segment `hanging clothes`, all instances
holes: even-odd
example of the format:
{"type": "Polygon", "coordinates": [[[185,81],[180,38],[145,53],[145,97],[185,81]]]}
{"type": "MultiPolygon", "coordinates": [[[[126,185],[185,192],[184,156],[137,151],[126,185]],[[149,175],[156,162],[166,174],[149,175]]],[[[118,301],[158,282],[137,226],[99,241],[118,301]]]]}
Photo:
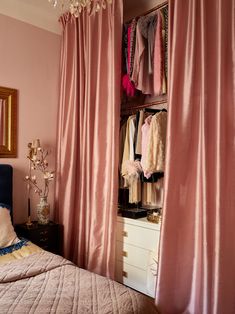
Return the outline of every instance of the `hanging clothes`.
{"type": "Polygon", "coordinates": [[[153,65],[154,69],[153,87],[154,91],[154,95],[158,95],[165,94],[166,92],[166,76],[165,71],[166,39],[166,24],[165,17],[166,13],[165,16],[160,9],[157,12],[157,25],[155,34],[154,51],[153,65]]]}
{"type": "Polygon", "coordinates": [[[136,125],[135,127],[136,118],[134,115],[132,119],[130,119],[129,126],[129,141],[130,145],[129,158],[130,161],[134,161],[135,157],[134,147],[135,139],[135,133],[136,125]]]}
{"type": "MultiPolygon", "coordinates": [[[[125,121],[122,125],[120,130],[119,137],[119,174],[121,174],[122,164],[123,155],[124,149],[125,140],[127,124],[127,121],[125,121]]],[[[122,175],[119,175],[119,187],[122,188],[124,187],[124,179],[122,175]]]]}
{"type": "Polygon", "coordinates": [[[153,72],[153,66],[152,68],[153,60],[154,48],[155,34],[157,21],[157,17],[156,13],[151,13],[151,14],[144,16],[140,17],[138,21],[138,25],[139,24],[142,36],[147,40],[147,47],[146,47],[148,54],[148,74],[152,74],[153,72]]]}
{"type": "Polygon", "coordinates": [[[141,164],[143,170],[146,162],[147,154],[147,148],[149,139],[149,135],[150,125],[152,118],[152,114],[145,119],[145,123],[143,125],[141,129],[142,135],[141,153],[141,164]]]}
{"type": "MultiPolygon", "coordinates": [[[[160,206],[162,203],[162,185],[160,184],[164,175],[165,147],[166,127],[166,118],[167,114],[166,111],[161,111],[154,115],[149,115],[146,117],[144,110],[140,110],[136,115],[131,115],[122,126],[120,132],[120,158],[122,161],[120,167],[121,172],[120,187],[129,189],[129,203],[133,203],[138,204],[141,200],[143,205],[149,205],[160,206]],[[135,158],[137,150],[141,157],[141,161],[135,158]]],[[[151,113],[157,111],[152,109],[151,113]]]]}
{"type": "Polygon", "coordinates": [[[136,117],[137,116],[133,115],[128,118],[126,128],[126,133],[125,138],[123,155],[121,169],[121,174],[124,179],[124,187],[129,188],[129,203],[138,203],[141,199],[141,187],[140,174],[142,170],[141,166],[139,161],[134,160],[135,156],[134,145],[135,131],[136,127],[135,125],[136,117]]]}
{"type": "Polygon", "coordinates": [[[135,124],[135,128],[134,143],[134,149],[135,159],[139,159],[138,160],[140,159],[140,155],[136,154],[136,147],[137,143],[138,129],[139,119],[140,113],[141,112],[137,111],[136,116],[135,124]]]}
{"type": "Polygon", "coordinates": [[[161,94],[166,94],[167,90],[166,72],[165,67],[165,61],[166,53],[165,49],[166,43],[166,24],[165,15],[164,15],[162,10],[160,10],[160,12],[162,19],[162,87],[161,94]]]}
{"type": "Polygon", "coordinates": [[[145,208],[157,207],[161,207],[163,202],[163,177],[156,182],[154,183],[146,183],[148,182],[143,183],[142,194],[142,206],[147,207],[145,208]]]}
{"type": "Polygon", "coordinates": [[[134,149],[130,147],[133,145],[134,137],[134,130],[133,121],[131,120],[135,119],[135,115],[133,115],[129,117],[126,124],[126,130],[124,146],[122,161],[121,170],[121,175],[125,178],[126,174],[127,176],[126,163],[127,161],[134,160],[134,149]]]}
{"type": "Polygon", "coordinates": [[[145,111],[141,110],[139,112],[139,117],[137,133],[136,145],[135,152],[136,154],[140,155],[142,154],[142,150],[141,146],[142,142],[142,134],[141,130],[144,120],[144,112],[145,111]]]}
{"type": "Polygon", "coordinates": [[[165,164],[165,150],[166,136],[167,118],[167,114],[165,111],[161,111],[152,117],[150,126],[149,131],[149,135],[148,139],[146,157],[142,165],[144,172],[145,177],[149,178],[153,172],[164,172],[165,164]]]}
{"type": "Polygon", "coordinates": [[[164,72],[166,80],[166,86],[167,88],[168,66],[168,6],[165,6],[165,7],[161,9],[162,15],[163,13],[164,21],[164,40],[164,72]]]}
{"type": "Polygon", "coordinates": [[[141,188],[140,173],[142,172],[142,168],[140,163],[137,159],[136,161],[127,161],[126,164],[126,169],[127,173],[126,178],[127,186],[129,189],[129,203],[134,203],[136,204],[141,201],[141,188]]]}
{"type": "Polygon", "coordinates": [[[153,72],[153,62],[154,50],[155,36],[156,30],[157,18],[157,14],[153,15],[151,20],[150,21],[148,29],[148,66],[149,74],[152,74],[153,72]]]}
{"type": "Polygon", "coordinates": [[[127,34],[128,24],[124,24],[123,27],[122,44],[122,72],[123,74],[127,74],[128,70],[128,39],[127,34]]]}
{"type": "Polygon", "coordinates": [[[160,12],[160,10],[158,10],[157,15],[157,25],[155,38],[154,51],[154,86],[153,84],[154,90],[154,94],[159,96],[162,92],[163,71],[163,52],[162,33],[162,25],[163,21],[162,20],[162,16],[160,12]]]}
{"type": "Polygon", "coordinates": [[[129,61],[129,77],[131,77],[133,69],[134,58],[135,54],[136,34],[136,27],[137,23],[136,19],[133,19],[131,23],[130,38],[130,44],[129,61]]]}
{"type": "Polygon", "coordinates": [[[147,39],[142,35],[141,28],[139,21],[137,22],[136,31],[136,39],[135,54],[133,66],[133,71],[131,76],[131,80],[134,82],[136,89],[140,90],[143,94],[147,94],[151,95],[153,92],[153,75],[149,74],[148,71],[148,58],[147,39]]]}
{"type": "Polygon", "coordinates": [[[124,29],[124,47],[125,51],[124,55],[125,57],[124,64],[126,64],[126,71],[122,81],[124,90],[128,96],[132,96],[136,95],[136,89],[146,95],[158,96],[166,93],[167,89],[167,59],[168,23],[168,7],[163,7],[165,8],[157,10],[153,13],[138,18],[140,19],[133,19],[130,24],[126,25],[124,29]]]}
{"type": "Polygon", "coordinates": [[[129,203],[132,204],[138,204],[141,200],[141,185],[140,180],[136,179],[134,180],[133,178],[133,181],[130,181],[129,190],[129,203]]]}
{"type": "Polygon", "coordinates": [[[130,76],[131,58],[131,48],[133,51],[133,45],[131,31],[132,33],[132,27],[130,24],[125,30],[125,33],[127,30],[127,34],[124,35],[125,41],[127,37],[127,44],[125,56],[126,60],[126,72],[128,73],[124,74],[124,75],[122,79],[122,84],[123,88],[126,92],[127,96],[129,96],[133,97],[135,94],[135,87],[134,83],[130,80],[130,76]]]}

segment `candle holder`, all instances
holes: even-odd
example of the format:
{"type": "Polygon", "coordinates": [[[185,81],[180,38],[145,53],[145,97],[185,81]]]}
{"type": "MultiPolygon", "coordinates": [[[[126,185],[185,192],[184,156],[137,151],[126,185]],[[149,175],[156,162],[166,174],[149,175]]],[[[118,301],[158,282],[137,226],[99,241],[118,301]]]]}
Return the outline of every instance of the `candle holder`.
{"type": "MultiPolygon", "coordinates": [[[[28,199],[27,204],[28,216],[26,224],[28,228],[29,227],[32,226],[31,217],[31,213],[30,198],[31,186],[29,182],[28,181],[27,188],[28,199]]],[[[32,143],[28,143],[28,156],[27,156],[29,159],[29,175],[31,178],[31,164],[30,159],[32,158],[33,154],[33,150],[32,143]]]]}
{"type": "Polygon", "coordinates": [[[26,224],[28,228],[29,227],[33,225],[33,224],[31,220],[31,212],[30,203],[30,199],[28,196],[28,216],[26,224]]]}

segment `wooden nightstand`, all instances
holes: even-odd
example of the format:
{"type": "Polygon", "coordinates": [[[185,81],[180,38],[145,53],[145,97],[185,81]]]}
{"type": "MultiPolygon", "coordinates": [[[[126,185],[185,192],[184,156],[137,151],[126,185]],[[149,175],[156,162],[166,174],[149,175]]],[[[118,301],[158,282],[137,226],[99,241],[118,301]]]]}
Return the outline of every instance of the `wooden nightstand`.
{"type": "Polygon", "coordinates": [[[32,225],[32,226],[29,227],[25,224],[21,224],[15,225],[15,230],[18,236],[20,237],[24,237],[45,250],[49,251],[56,254],[59,254],[60,233],[58,232],[60,231],[59,224],[52,222],[46,225],[41,225],[34,221],[32,225]]]}

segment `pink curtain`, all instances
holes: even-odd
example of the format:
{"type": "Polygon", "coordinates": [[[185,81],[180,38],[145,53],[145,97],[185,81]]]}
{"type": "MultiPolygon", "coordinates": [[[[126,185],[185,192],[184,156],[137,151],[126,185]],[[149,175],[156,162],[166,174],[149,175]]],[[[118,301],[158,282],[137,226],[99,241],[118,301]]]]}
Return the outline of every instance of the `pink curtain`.
{"type": "Polygon", "coordinates": [[[161,313],[229,314],[235,312],[235,158],[235,0],[197,0],[183,1],[169,0],[169,7],[169,105],[167,163],[165,189],[164,211],[156,302],[161,313]]]}
{"type": "Polygon", "coordinates": [[[58,128],[57,172],[56,199],[56,218],[64,226],[64,256],[84,268],[109,277],[114,277],[115,240],[115,226],[117,207],[118,175],[118,143],[120,108],[121,47],[122,17],[122,0],[113,0],[112,4],[94,14],[89,14],[85,9],[77,19],[68,14],[64,15],[61,19],[63,27],[61,62],[60,102],[58,128]]]}

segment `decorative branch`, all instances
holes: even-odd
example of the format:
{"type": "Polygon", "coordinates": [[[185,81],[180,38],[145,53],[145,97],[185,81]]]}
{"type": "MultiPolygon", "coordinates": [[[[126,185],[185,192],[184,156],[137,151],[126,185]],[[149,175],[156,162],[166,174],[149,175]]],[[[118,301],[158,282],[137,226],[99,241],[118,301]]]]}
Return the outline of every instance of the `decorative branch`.
{"type": "Polygon", "coordinates": [[[29,143],[28,146],[29,150],[27,158],[29,159],[30,165],[29,170],[29,174],[25,178],[28,184],[28,189],[33,188],[34,188],[34,192],[38,194],[41,197],[47,197],[49,193],[49,184],[54,178],[54,171],[49,171],[48,168],[48,163],[46,159],[46,158],[49,154],[49,152],[41,147],[40,146],[40,140],[36,140],[32,142],[34,143],[29,143]],[[32,175],[32,171],[34,171],[41,172],[44,183],[42,188],[40,188],[38,184],[36,175],[32,175]]]}

